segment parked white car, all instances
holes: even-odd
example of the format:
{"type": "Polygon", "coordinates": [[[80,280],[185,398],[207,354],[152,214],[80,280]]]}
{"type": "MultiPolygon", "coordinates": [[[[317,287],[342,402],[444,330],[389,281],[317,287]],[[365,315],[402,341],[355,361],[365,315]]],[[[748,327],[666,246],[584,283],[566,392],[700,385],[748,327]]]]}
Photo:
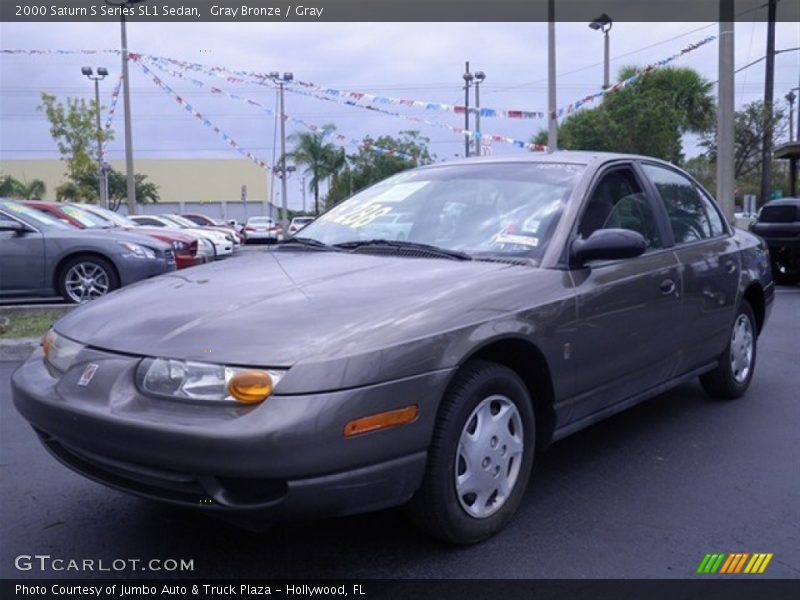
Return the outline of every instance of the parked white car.
{"type": "Polygon", "coordinates": [[[303,216],[301,217],[294,217],[291,222],[289,227],[288,234],[293,235],[309,224],[314,221],[314,217],[303,216]]]}
{"type": "Polygon", "coordinates": [[[207,239],[213,244],[216,258],[220,258],[229,255],[233,253],[234,245],[232,241],[223,233],[213,230],[208,230],[196,227],[187,227],[182,225],[177,221],[163,215],[135,215],[128,218],[141,225],[156,227],[163,227],[184,230],[195,235],[207,239]]]}
{"type": "Polygon", "coordinates": [[[257,241],[262,241],[268,243],[275,243],[280,241],[279,228],[273,219],[268,217],[255,216],[249,218],[244,228],[243,232],[246,243],[251,243],[257,241]]]}

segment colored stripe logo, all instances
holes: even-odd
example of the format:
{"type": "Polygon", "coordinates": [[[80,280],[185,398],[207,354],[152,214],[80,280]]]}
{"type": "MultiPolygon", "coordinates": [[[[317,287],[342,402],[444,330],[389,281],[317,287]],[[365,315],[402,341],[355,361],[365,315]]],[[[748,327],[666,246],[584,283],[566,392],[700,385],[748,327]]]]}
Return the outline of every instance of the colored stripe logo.
{"type": "Polygon", "coordinates": [[[701,574],[762,574],[773,557],[773,553],[754,553],[739,552],[735,553],[709,553],[704,556],[697,569],[696,573],[701,574]]]}

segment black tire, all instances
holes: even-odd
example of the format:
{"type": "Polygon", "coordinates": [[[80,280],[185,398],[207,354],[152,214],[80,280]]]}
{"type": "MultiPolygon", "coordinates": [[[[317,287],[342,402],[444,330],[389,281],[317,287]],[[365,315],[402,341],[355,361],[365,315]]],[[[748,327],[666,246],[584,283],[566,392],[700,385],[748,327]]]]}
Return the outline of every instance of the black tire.
{"type": "Polygon", "coordinates": [[[103,296],[120,287],[119,277],[113,264],[108,260],[102,257],[94,255],[78,255],[67,260],[59,270],[57,281],[58,290],[60,295],[69,302],[83,302],[103,296]],[[92,294],[82,300],[71,290],[70,279],[74,269],[79,268],[82,264],[89,272],[98,273],[104,280],[102,293],[92,294]]]}
{"type": "MultiPolygon", "coordinates": [[[[442,401],[428,454],[427,467],[421,486],[407,506],[406,511],[413,522],[424,531],[434,537],[449,543],[463,545],[477,543],[497,533],[511,520],[525,493],[533,464],[535,444],[535,420],[532,402],[524,383],[512,370],[499,364],[483,361],[471,361],[464,366],[449,387],[442,401]],[[508,474],[512,471],[513,460],[519,460],[516,477],[505,499],[486,516],[478,517],[469,514],[456,488],[457,471],[467,468],[459,452],[460,438],[470,422],[476,423],[473,411],[487,405],[493,411],[491,400],[495,396],[502,397],[503,407],[511,410],[508,400],[516,409],[522,431],[521,443],[522,449],[520,458],[506,457],[504,444],[500,450],[496,435],[491,437],[492,447],[480,450],[498,459],[495,464],[487,455],[491,466],[478,465],[486,472],[478,474],[481,478],[502,476],[501,463],[508,474]]],[[[472,505],[477,507],[477,495],[472,505]]],[[[510,420],[505,426],[512,429],[510,420]]],[[[511,411],[503,414],[515,414],[511,411]]]]}
{"type": "Polygon", "coordinates": [[[730,332],[731,338],[719,358],[717,368],[701,376],[700,381],[706,393],[711,397],[717,399],[735,399],[741,397],[746,391],[752,379],[756,364],[757,352],[757,329],[756,322],[752,308],[746,300],[742,300],[733,322],[730,332]],[[734,332],[743,318],[749,321],[749,330],[752,340],[752,354],[746,376],[742,377],[740,369],[732,365],[732,347],[744,341],[740,334],[738,340],[734,336],[734,332]]]}

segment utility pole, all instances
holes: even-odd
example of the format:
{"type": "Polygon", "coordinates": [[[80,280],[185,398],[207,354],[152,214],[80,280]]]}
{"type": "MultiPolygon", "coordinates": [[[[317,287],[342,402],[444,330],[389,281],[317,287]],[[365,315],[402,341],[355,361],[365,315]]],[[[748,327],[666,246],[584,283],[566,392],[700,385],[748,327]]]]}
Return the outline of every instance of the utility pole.
{"type": "Polygon", "coordinates": [[[123,88],[124,120],[127,187],[127,206],[129,215],[135,215],[137,211],[136,202],[135,175],[134,168],[132,134],[131,113],[129,64],[129,56],[127,44],[126,23],[124,13],[121,16],[121,33],[123,88]]]}
{"type": "Polygon", "coordinates": [[[281,224],[285,232],[288,232],[288,226],[287,181],[286,148],[285,122],[286,118],[284,106],[284,87],[285,83],[293,81],[293,73],[289,72],[284,72],[280,78],[278,72],[273,72],[269,75],[279,86],[280,138],[281,136],[281,152],[280,165],[281,187],[281,224]]]}
{"type": "Polygon", "coordinates": [[[719,0],[718,81],[717,140],[716,197],[722,208],[726,219],[730,223],[734,223],[735,201],[735,181],[734,98],[734,52],[735,48],[734,27],[734,0],[719,0]]]}
{"type": "Polygon", "coordinates": [[[548,152],[552,153],[557,150],[557,139],[556,90],[555,21],[555,0],[548,0],[548,152]]]}
{"type": "Polygon", "coordinates": [[[790,90],[785,97],[789,105],[789,140],[790,142],[794,141],[794,102],[797,97],[793,90],[790,90]]]}
{"type": "Polygon", "coordinates": [[[465,157],[470,157],[470,143],[471,141],[470,136],[467,132],[469,131],[469,91],[471,83],[474,77],[472,73],[469,70],[469,61],[465,61],[465,70],[463,77],[465,83],[464,87],[465,95],[465,131],[464,135],[465,139],[465,157]]]}
{"type": "Polygon", "coordinates": [[[306,212],[306,192],[305,179],[305,175],[304,175],[302,176],[301,177],[301,182],[302,202],[302,206],[303,214],[307,213],[306,212]]]}
{"type": "Polygon", "coordinates": [[[762,205],[770,200],[771,193],[771,172],[773,137],[773,106],[774,84],[775,36],[775,28],[777,0],[768,0],[767,44],[765,70],[764,107],[764,121],[762,149],[761,196],[760,200],[762,205]]]}

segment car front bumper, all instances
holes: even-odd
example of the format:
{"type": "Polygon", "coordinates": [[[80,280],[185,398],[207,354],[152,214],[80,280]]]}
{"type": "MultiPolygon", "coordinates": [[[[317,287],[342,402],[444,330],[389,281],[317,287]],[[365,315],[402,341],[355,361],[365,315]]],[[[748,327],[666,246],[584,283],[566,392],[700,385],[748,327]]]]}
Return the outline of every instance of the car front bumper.
{"type": "Polygon", "coordinates": [[[12,376],[13,401],[21,414],[31,423],[46,448],[63,463],[83,475],[117,489],[182,506],[239,514],[257,513],[266,519],[333,516],[363,512],[405,503],[421,483],[438,404],[452,372],[445,370],[360,388],[307,395],[274,395],[257,406],[211,406],[144,397],[133,382],[138,358],[85,349],[74,366],[60,378],[52,375],[38,350],[12,376]],[[345,439],[342,428],[349,420],[411,404],[420,407],[416,422],[345,439]],[[98,365],[90,385],[78,386],[80,376],[88,364],[98,365]]]}
{"type": "Polygon", "coordinates": [[[168,257],[160,257],[153,259],[146,259],[135,257],[122,256],[115,259],[115,265],[118,271],[120,279],[120,285],[124,286],[152,277],[176,270],[176,262],[173,254],[168,257]]]}

